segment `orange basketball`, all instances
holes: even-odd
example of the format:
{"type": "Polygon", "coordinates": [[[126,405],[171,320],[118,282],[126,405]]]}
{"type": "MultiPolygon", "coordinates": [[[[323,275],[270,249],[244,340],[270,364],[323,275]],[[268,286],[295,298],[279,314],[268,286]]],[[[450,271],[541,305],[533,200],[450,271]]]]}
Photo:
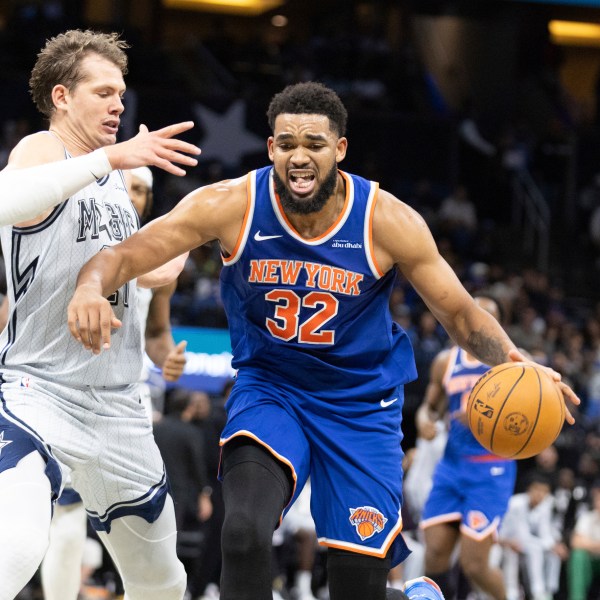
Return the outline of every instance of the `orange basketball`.
{"type": "Polygon", "coordinates": [[[369,521],[362,521],[357,525],[357,530],[359,534],[362,538],[368,538],[373,534],[374,530],[374,524],[369,521]]]}
{"type": "Polygon", "coordinates": [[[467,410],[468,425],[477,440],[488,450],[494,454],[507,458],[522,459],[534,456],[553,443],[561,431],[565,417],[565,408],[562,394],[556,382],[541,368],[532,364],[516,362],[499,364],[487,371],[475,384],[468,399],[467,410]]]}

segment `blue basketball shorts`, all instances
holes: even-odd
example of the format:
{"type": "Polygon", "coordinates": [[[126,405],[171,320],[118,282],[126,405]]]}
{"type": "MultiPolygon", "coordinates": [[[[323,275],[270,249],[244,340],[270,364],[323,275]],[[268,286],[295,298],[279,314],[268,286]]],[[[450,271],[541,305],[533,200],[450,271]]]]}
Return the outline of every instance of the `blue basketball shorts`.
{"type": "Polygon", "coordinates": [[[402,526],[401,512],[402,488],[401,412],[403,403],[403,389],[399,388],[365,399],[344,397],[334,401],[323,401],[314,395],[281,383],[275,384],[255,374],[239,373],[227,404],[228,421],[221,436],[221,445],[240,435],[247,436],[264,446],[274,456],[291,469],[295,485],[292,500],[282,514],[282,518],[298,496],[309,476],[311,480],[311,511],[320,545],[383,558],[389,553],[395,566],[410,553],[400,533],[402,526]]]}
{"type": "Polygon", "coordinates": [[[453,458],[443,457],[438,464],[434,472],[431,490],[423,510],[420,526],[424,528],[441,523],[459,521],[462,533],[478,540],[496,532],[507,509],[509,500],[513,493],[516,475],[516,462],[511,460],[490,460],[486,457],[453,458]]]}

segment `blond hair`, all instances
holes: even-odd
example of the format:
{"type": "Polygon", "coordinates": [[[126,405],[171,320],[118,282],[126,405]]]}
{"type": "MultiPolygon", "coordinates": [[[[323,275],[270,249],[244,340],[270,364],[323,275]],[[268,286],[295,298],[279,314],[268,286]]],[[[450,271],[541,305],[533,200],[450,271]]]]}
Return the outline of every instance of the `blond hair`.
{"type": "Polygon", "coordinates": [[[124,50],[130,46],[123,40],[119,39],[119,33],[102,33],[89,30],[71,30],[60,34],[48,40],[43,49],[39,53],[36,63],[32,70],[29,82],[30,90],[35,105],[42,114],[49,118],[54,114],[55,107],[52,100],[52,90],[58,83],[69,89],[74,89],[84,76],[81,67],[82,60],[90,54],[96,54],[110,61],[118,67],[124,76],[127,72],[128,60],[124,50]]]}

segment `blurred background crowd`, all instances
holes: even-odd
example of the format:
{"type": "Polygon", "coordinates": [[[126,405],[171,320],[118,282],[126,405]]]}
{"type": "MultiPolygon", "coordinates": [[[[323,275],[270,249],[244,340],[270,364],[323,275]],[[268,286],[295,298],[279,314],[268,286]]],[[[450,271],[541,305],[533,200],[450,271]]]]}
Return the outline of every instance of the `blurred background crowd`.
{"type": "MultiPolygon", "coordinates": [[[[319,80],[337,90],[349,110],[349,152],[343,168],[375,180],[425,216],[441,251],[470,291],[490,293],[503,305],[506,329],[517,344],[560,372],[582,399],[573,427],[565,427],[554,446],[534,459],[520,461],[516,494],[531,493],[539,473],[548,485],[541,500],[531,500],[531,508],[544,504],[552,538],[543,548],[558,558],[552,573],[558,583],[543,593],[565,599],[570,537],[579,517],[590,504],[600,473],[600,43],[600,30],[587,37],[557,33],[555,22],[586,22],[600,28],[600,1],[549,2],[502,0],[301,0],[260,2],[247,14],[194,9],[192,0],[0,0],[0,168],[18,139],[44,127],[28,95],[27,78],[44,39],[71,27],[121,31],[132,46],[121,137],[131,136],[142,122],[153,128],[192,118],[197,126],[187,137],[203,149],[198,166],[181,179],[155,172],[153,217],[161,215],[196,187],[266,165],[266,107],[271,96],[289,82],[319,80]]],[[[407,386],[403,428],[408,471],[418,443],[413,415],[423,399],[430,362],[450,341],[415,293],[400,277],[391,302],[392,317],[411,335],[420,379],[407,386]]],[[[219,295],[220,248],[209,244],[191,253],[172,300],[172,325],[224,331],[228,324],[219,295]]],[[[217,444],[230,380],[216,390],[181,386],[156,395],[156,420],[174,419],[196,428],[207,475],[214,482],[218,460],[217,444]]],[[[273,586],[282,597],[298,596],[298,573],[310,572],[311,593],[318,595],[325,576],[307,514],[303,514],[273,542],[278,566],[273,586]]],[[[180,542],[182,556],[191,568],[195,597],[218,598],[220,489],[213,485],[214,515],[204,524],[190,514],[180,542]]],[[[119,584],[105,556],[105,563],[88,581],[89,595],[119,593],[119,584]]],[[[517,563],[517,597],[534,597],[527,559],[517,563]]],[[[34,581],[25,594],[40,594],[34,581]]],[[[600,586],[590,592],[600,599],[600,586]]]]}

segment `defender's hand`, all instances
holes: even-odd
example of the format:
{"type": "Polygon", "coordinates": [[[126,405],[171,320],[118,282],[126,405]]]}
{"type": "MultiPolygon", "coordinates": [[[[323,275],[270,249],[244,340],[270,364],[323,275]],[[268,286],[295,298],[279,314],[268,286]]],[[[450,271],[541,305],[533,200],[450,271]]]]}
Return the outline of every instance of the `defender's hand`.
{"type": "Polygon", "coordinates": [[[199,155],[201,151],[197,146],[174,137],[194,127],[192,120],[171,125],[155,131],[150,132],[146,125],[140,125],[138,134],[129,140],[112,145],[104,147],[105,151],[113,169],[130,169],[142,166],[153,165],[175,175],[181,176],[185,175],[185,170],[175,165],[177,163],[188,166],[195,166],[197,161],[192,155],[199,155]]]}

